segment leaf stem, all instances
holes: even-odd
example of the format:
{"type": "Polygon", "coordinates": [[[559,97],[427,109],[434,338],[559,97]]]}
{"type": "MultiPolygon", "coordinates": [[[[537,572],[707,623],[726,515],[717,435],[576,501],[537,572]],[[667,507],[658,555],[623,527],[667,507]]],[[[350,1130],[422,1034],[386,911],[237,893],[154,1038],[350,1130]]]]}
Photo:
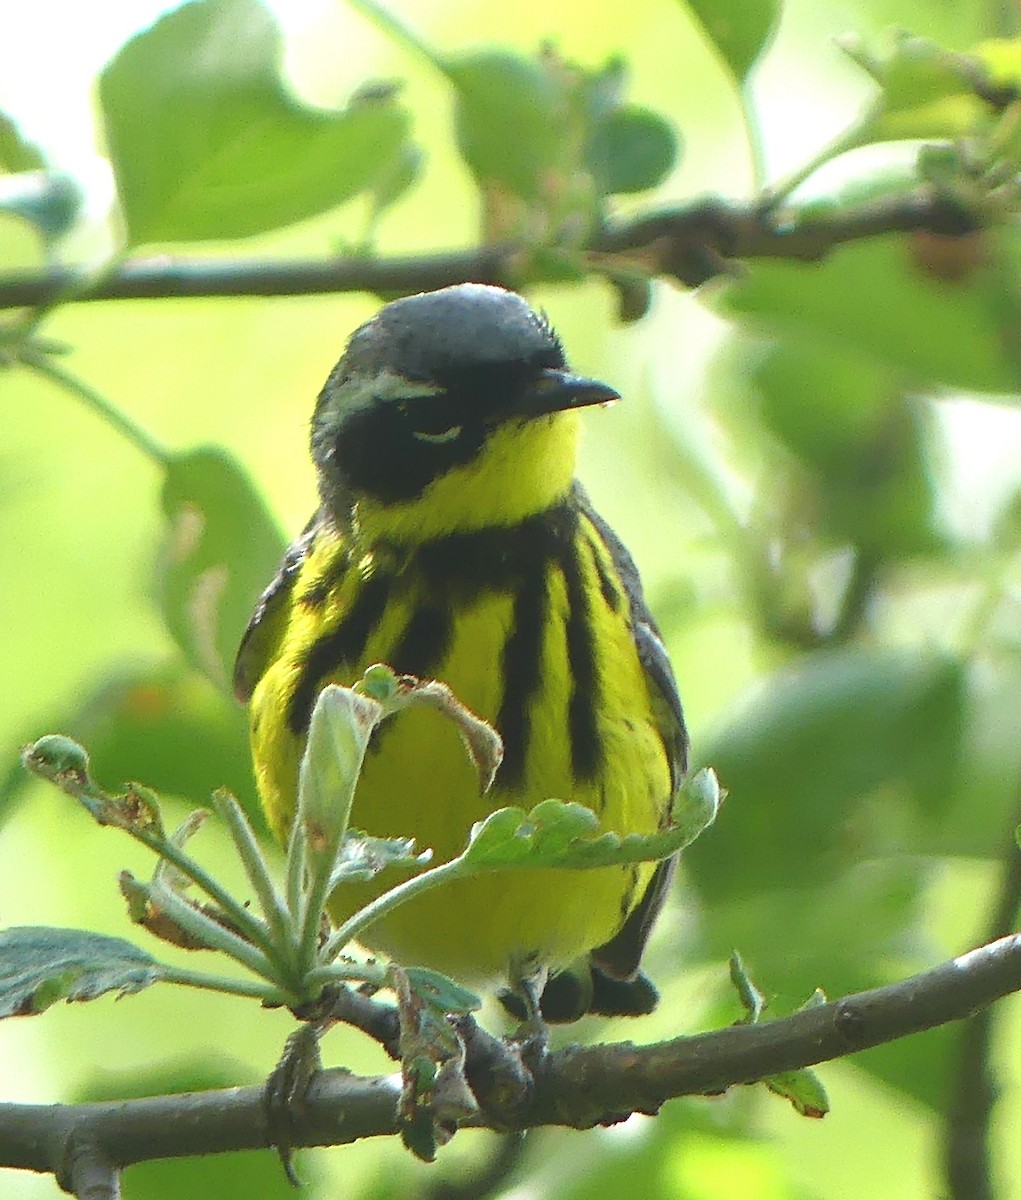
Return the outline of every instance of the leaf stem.
{"type": "Polygon", "coordinates": [[[227,826],[248,878],[255,892],[261,909],[271,932],[274,944],[283,953],[288,952],[289,966],[297,968],[294,940],[294,923],[281,895],[274,884],[261,851],[246,815],[234,796],[220,788],[214,795],[214,803],[227,826]]]}
{"type": "Polygon", "coordinates": [[[395,42],[425,57],[431,64],[439,69],[444,70],[443,60],[428,43],[398,16],[376,0],[348,0],[348,5],[368,20],[395,42]]]}
{"type": "Polygon", "coordinates": [[[319,954],[319,961],[324,965],[330,964],[349,942],[356,939],[364,929],[394,909],[426,891],[459,877],[468,877],[488,868],[466,864],[462,855],[406,881],[387,891],[353,915],[336,930],[319,954]]]}
{"type": "Polygon", "coordinates": [[[172,458],[170,450],[108,399],[87,383],[55,363],[50,356],[27,346],[19,354],[19,362],[75,396],[110,426],[123,436],[147,457],[161,467],[167,466],[172,458]]]}
{"type": "Polygon", "coordinates": [[[158,966],[160,980],[182,986],[259,999],[265,1003],[284,1005],[298,1002],[301,998],[289,992],[262,981],[213,975],[161,963],[158,966]]]}
{"type": "Polygon", "coordinates": [[[150,894],[154,903],[174,922],[207,947],[227,955],[261,977],[276,983],[280,982],[275,962],[265,953],[243,937],[193,906],[167,887],[150,885],[150,894]]]}
{"type": "Polygon", "coordinates": [[[279,969],[286,971],[289,965],[281,959],[281,948],[275,944],[264,924],[242,905],[194,860],[181,849],[165,838],[155,836],[139,828],[130,828],[125,831],[176,868],[220,907],[229,920],[279,969]]]}

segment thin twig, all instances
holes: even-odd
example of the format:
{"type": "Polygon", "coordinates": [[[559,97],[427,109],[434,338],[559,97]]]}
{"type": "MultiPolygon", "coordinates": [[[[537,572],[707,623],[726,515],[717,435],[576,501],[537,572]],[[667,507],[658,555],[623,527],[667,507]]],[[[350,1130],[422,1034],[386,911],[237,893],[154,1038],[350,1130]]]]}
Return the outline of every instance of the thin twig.
{"type": "MultiPolygon", "coordinates": [[[[815,214],[801,219],[794,213],[769,213],[760,206],[709,198],[690,205],[666,208],[607,225],[586,247],[558,262],[554,254],[534,255],[528,245],[502,244],[468,250],[381,259],[357,256],[317,260],[179,259],[164,257],[128,261],[72,295],[73,302],[162,298],[300,295],[365,291],[385,298],[471,281],[512,286],[562,281],[573,274],[581,279],[583,266],[612,275],[625,269],[651,277],[664,276],[694,287],[718,275],[732,273],[735,263],[764,257],[814,262],[842,244],[892,233],[926,231],[954,236],[975,232],[977,221],[951,200],[925,187],[828,214],[815,214]]],[[[13,272],[0,276],[0,309],[44,305],[63,294],[78,278],[69,268],[56,268],[38,272],[13,272]]]]}

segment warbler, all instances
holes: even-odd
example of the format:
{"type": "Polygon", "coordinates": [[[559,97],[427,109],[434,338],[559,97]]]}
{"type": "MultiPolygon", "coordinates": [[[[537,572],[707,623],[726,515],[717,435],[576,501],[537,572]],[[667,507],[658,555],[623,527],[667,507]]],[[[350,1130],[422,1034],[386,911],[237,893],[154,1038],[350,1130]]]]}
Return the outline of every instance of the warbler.
{"type": "MultiPolygon", "coordinates": [[[[398,673],[443,680],[462,702],[497,728],[505,750],[493,787],[484,796],[452,722],[425,708],[407,709],[380,728],[369,750],[353,803],[352,825],[376,836],[412,836],[443,862],[463,850],[472,824],[505,804],[528,808],[550,796],[592,807],[607,831],[649,834],[662,827],[686,764],[687,736],[673,673],[631,557],[574,478],[580,409],[620,399],[614,388],[569,371],[561,343],[546,319],[517,294],[490,285],[464,284],[392,301],[354,332],[318,398],[311,426],[311,452],[318,478],[319,506],[259,601],[237,653],[236,694],[250,705],[252,749],[259,790],[272,829],[284,839],[295,812],[298,768],[316,696],[327,683],[351,684],[371,663],[387,663],[398,673]]],[[[674,863],[587,869],[529,868],[491,873],[428,892],[376,922],[363,941],[405,965],[425,965],[476,987],[549,977],[541,1003],[547,1020],[651,1011],[658,994],[639,968],[644,945],[670,884],[674,863]]],[[[392,884],[384,874],[372,883],[338,888],[330,909],[339,920],[392,884]]]]}

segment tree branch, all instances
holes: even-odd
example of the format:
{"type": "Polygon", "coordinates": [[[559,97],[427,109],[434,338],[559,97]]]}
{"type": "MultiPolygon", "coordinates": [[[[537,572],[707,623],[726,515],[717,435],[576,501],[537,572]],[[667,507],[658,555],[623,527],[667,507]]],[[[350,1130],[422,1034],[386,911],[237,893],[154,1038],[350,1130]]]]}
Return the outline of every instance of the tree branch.
{"type": "MultiPolygon", "coordinates": [[[[971,1015],[998,998],[1021,989],[1021,935],[1013,934],[899,983],[852,995],[781,1019],[642,1046],[629,1043],[569,1047],[552,1055],[527,1098],[513,1096],[501,1112],[494,1097],[472,1125],[507,1130],[553,1125],[583,1128],[615,1122],[634,1112],[654,1113],[668,1098],[719,1093],[736,1084],[815,1064],[971,1015]]],[[[159,1158],[265,1147],[271,1144],[262,1089],[237,1089],[91,1105],[0,1105],[0,1166],[55,1173],[62,1170],[69,1145],[89,1145],[98,1159],[116,1168],[159,1158]]],[[[292,1129],[294,1146],[336,1145],[397,1132],[398,1076],[361,1078],[335,1068],[315,1077],[292,1129]]]]}
{"type": "Polygon", "coordinates": [[[364,256],[312,260],[190,259],[163,257],[131,260],[92,283],[83,283],[79,274],[68,268],[0,274],[0,308],[45,306],[65,298],[76,302],[133,299],[299,295],[363,291],[386,296],[429,290],[468,280],[512,286],[560,281],[577,269],[586,252],[593,269],[668,277],[688,287],[733,270],[733,263],[762,257],[809,261],[820,259],[842,243],[894,233],[926,231],[959,236],[976,231],[978,223],[956,203],[925,187],[912,192],[801,220],[790,213],[768,211],[755,204],[742,205],[711,197],[686,206],[661,209],[607,226],[580,252],[535,256],[533,246],[510,244],[486,246],[473,250],[380,259],[364,256]]]}

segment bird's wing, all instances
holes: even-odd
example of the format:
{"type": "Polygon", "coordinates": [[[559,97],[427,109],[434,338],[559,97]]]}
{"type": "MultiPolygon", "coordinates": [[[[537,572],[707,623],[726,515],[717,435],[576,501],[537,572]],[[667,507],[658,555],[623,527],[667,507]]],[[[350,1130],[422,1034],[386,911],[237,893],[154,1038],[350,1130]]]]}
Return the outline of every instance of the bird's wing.
{"type": "MultiPolygon", "coordinates": [[[[657,625],[648,608],[637,569],[627,549],[609,525],[596,513],[583,489],[575,483],[575,498],[581,510],[592,523],[606,546],[629,601],[632,630],[640,661],[650,686],[659,729],[669,761],[672,789],[676,790],[687,768],[688,740],[679,693],[671,664],[657,625]]],[[[591,952],[594,988],[598,992],[600,974],[615,982],[636,980],[643,951],[654,921],[666,898],[676,867],[676,855],[659,864],[641,898],[618,933],[609,941],[591,952]]],[[[664,797],[664,809],[670,798],[664,797]]]]}
{"type": "Polygon", "coordinates": [[[639,573],[630,553],[613,530],[594,509],[584,489],[575,481],[574,498],[579,508],[595,528],[608,551],[629,602],[632,632],[641,664],[651,688],[658,724],[670,765],[672,786],[675,790],[687,768],[688,740],[679,693],[671,664],[658,627],[647,605],[639,573]]]}
{"type": "Polygon", "coordinates": [[[302,565],[314,540],[319,518],[318,512],[309,522],[299,537],[288,548],[275,575],[260,597],[241,640],[235,661],[234,678],[235,694],[242,703],[247,703],[267,665],[276,643],[277,626],[302,565]]]}

